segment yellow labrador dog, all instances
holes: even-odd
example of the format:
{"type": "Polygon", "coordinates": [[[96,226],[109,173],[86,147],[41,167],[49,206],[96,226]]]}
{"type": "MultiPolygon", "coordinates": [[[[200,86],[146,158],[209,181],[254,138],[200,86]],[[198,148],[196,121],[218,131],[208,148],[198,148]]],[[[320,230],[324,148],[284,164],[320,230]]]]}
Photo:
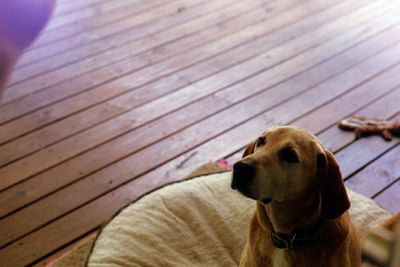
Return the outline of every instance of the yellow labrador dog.
{"type": "Polygon", "coordinates": [[[43,28],[48,20],[55,4],[55,0],[0,0],[0,99],[11,71],[18,58],[25,48],[29,46],[43,28]]]}
{"type": "Polygon", "coordinates": [[[350,206],[349,199],[343,183],[339,167],[332,153],[325,149],[314,135],[303,129],[289,126],[270,128],[254,142],[247,147],[241,160],[234,165],[231,187],[241,192],[244,196],[256,200],[257,207],[250,224],[247,243],[242,255],[240,266],[307,267],[354,267],[361,266],[361,252],[358,233],[350,221],[347,211],[350,206]]]}

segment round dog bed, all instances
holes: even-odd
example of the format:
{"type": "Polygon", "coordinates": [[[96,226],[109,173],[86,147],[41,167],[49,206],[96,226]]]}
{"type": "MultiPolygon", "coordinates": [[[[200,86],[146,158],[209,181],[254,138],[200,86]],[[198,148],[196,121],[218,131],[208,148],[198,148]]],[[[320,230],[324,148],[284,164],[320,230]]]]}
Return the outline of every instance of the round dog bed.
{"type": "MultiPolygon", "coordinates": [[[[230,189],[231,172],[225,172],[196,178],[172,184],[157,190],[141,198],[122,210],[102,229],[95,242],[87,262],[87,266],[237,266],[246,240],[249,220],[255,209],[255,202],[230,189]]],[[[350,213],[353,222],[362,234],[374,225],[388,218],[390,214],[378,206],[370,199],[348,190],[352,205],[350,213]]]]}

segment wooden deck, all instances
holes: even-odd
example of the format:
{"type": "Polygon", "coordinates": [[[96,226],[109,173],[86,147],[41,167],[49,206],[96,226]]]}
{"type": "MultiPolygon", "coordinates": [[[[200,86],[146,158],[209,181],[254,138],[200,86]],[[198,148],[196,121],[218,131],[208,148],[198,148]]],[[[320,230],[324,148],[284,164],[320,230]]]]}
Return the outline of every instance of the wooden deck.
{"type": "Polygon", "coordinates": [[[387,143],[378,136],[355,141],[352,133],[339,131],[335,122],[352,114],[400,120],[400,4],[395,1],[320,0],[308,1],[282,0],[237,0],[140,0],[120,1],[88,0],[82,1],[60,0],[53,19],[41,36],[19,61],[0,107],[0,266],[44,265],[46,261],[92,233],[116,211],[141,195],[163,184],[177,180],[201,164],[225,158],[231,163],[238,159],[245,145],[270,125],[291,124],[305,127],[316,133],[325,145],[335,153],[349,187],[368,196],[393,213],[400,210],[400,138],[387,143]]]}

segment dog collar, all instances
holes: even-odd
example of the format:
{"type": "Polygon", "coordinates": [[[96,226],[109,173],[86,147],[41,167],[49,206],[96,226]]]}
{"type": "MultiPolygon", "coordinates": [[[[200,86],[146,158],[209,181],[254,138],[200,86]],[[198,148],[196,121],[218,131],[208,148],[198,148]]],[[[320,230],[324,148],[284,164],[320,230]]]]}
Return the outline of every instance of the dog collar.
{"type": "Polygon", "coordinates": [[[310,243],[314,242],[314,240],[312,236],[313,234],[322,223],[324,221],[320,220],[312,226],[308,228],[296,231],[291,232],[293,233],[287,234],[281,234],[275,233],[271,231],[270,233],[270,237],[275,247],[281,249],[287,249],[291,250],[300,248],[301,247],[310,243]]]}

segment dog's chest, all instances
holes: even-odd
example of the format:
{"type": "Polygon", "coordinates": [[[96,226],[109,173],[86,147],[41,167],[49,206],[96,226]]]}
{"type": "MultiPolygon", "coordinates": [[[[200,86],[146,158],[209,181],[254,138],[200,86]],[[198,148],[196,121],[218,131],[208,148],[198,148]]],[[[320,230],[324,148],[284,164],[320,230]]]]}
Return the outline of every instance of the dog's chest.
{"type": "Polygon", "coordinates": [[[288,261],[285,255],[285,251],[281,249],[277,249],[273,252],[272,257],[272,259],[273,267],[292,267],[290,263],[288,261]]]}

